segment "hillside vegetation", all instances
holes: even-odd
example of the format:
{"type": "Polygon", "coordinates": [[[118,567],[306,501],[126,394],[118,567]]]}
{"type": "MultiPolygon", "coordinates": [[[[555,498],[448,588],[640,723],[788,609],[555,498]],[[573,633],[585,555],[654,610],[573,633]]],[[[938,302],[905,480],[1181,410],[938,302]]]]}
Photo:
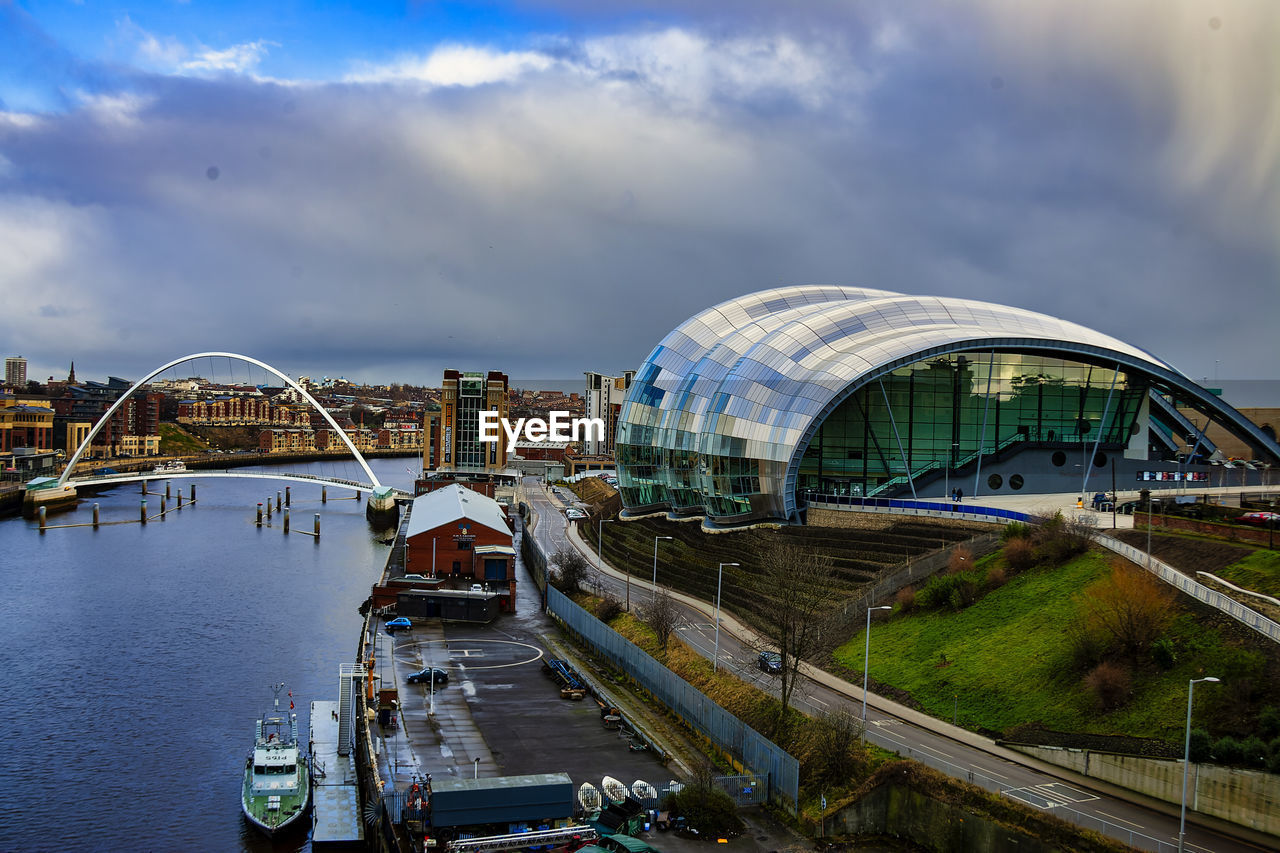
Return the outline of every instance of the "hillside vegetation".
{"type": "MultiPolygon", "coordinates": [[[[937,577],[920,589],[901,594],[890,619],[871,628],[870,678],[888,695],[900,697],[935,716],[993,734],[1040,728],[1082,735],[1124,736],[1162,740],[1168,747],[1150,746],[1146,753],[1181,754],[1189,679],[1212,675],[1223,682],[1197,689],[1195,720],[1213,739],[1280,736],[1280,725],[1269,722],[1280,706],[1280,648],[1219,612],[1173,592],[1145,572],[1098,549],[1061,560],[1029,558],[1023,535],[1012,535],[1001,551],[964,570],[937,577]]],[[[860,630],[834,652],[834,661],[852,681],[862,678],[865,636],[860,630]]]]}

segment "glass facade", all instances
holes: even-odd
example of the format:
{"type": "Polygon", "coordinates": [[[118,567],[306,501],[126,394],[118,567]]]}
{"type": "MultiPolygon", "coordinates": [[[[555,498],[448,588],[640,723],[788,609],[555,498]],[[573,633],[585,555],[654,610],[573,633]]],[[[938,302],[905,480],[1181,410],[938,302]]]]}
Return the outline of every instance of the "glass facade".
{"type": "MultiPolygon", "coordinates": [[[[1086,327],[1026,310],[963,299],[910,296],[875,290],[822,285],[780,288],[734,299],[697,314],[666,335],[641,366],[623,404],[615,437],[619,487],[627,514],[667,511],[680,515],[704,515],[717,523],[797,519],[806,491],[873,494],[901,487],[942,467],[956,467],[1020,441],[1068,450],[1101,440],[1100,448],[1127,444],[1150,391],[1185,396],[1235,429],[1250,430],[1244,419],[1149,353],[1086,327]]],[[[1271,452],[1265,437],[1251,435],[1271,452]]]]}
{"type": "Polygon", "coordinates": [[[1127,444],[1149,389],[1145,381],[1115,370],[1046,355],[996,352],[948,354],[902,367],[849,395],[818,427],[800,461],[797,484],[802,492],[872,496],[888,487],[905,483],[908,470],[914,479],[943,468],[960,468],[979,457],[1024,441],[1075,449],[1072,459],[1098,448],[1110,450],[1127,444]]]}

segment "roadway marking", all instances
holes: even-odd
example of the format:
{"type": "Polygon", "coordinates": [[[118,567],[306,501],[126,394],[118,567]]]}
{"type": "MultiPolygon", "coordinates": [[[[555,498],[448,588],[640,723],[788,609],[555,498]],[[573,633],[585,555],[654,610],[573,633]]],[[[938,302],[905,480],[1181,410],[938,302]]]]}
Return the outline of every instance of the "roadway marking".
{"type": "Polygon", "coordinates": [[[1098,796],[1079,790],[1060,782],[1053,782],[1036,786],[1037,789],[1049,796],[1061,800],[1065,803],[1078,803],[1100,799],[1098,796]]]}
{"type": "Polygon", "coordinates": [[[485,654],[483,650],[475,648],[468,648],[460,649],[452,648],[448,650],[450,658],[460,657],[464,658],[477,657],[484,657],[485,654]]]}
{"type": "Polygon", "coordinates": [[[1144,825],[1132,822],[1100,810],[1095,809],[1096,813],[1112,821],[1116,821],[1127,824],[1138,829],[1145,829],[1144,825]]]}
{"type": "Polygon", "coordinates": [[[1044,796],[1032,788],[1009,789],[1004,792],[1005,796],[1042,810],[1050,810],[1061,804],[1044,796]],[[1043,803],[1036,801],[1043,799],[1043,803]]]}

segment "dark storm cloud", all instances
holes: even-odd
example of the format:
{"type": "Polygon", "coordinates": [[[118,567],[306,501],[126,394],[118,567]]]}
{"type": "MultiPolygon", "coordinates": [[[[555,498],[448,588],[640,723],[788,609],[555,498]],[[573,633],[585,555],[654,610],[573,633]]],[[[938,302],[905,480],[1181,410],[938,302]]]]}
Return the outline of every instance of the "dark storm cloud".
{"type": "Polygon", "coordinates": [[[8,346],[42,364],[102,365],[96,372],[138,375],[184,352],[209,349],[243,351],[295,373],[433,383],[444,366],[551,377],[633,367],[668,330],[696,310],[745,292],[789,283],[832,282],[1008,303],[1083,323],[1143,347],[1198,376],[1218,359],[1238,376],[1274,353],[1269,319],[1277,315],[1274,188],[1258,188],[1222,170],[1220,158],[1234,143],[1221,133],[1200,148],[1184,135],[1187,106],[1160,65],[1104,56],[1125,74],[1051,50],[1031,58],[980,11],[970,13],[896,18],[875,7],[815,6],[785,27],[773,26],[766,3],[734,26],[711,13],[695,27],[650,26],[523,53],[447,50],[354,74],[349,82],[292,84],[242,77],[131,76],[128,85],[91,93],[62,114],[0,116],[0,238],[24,251],[0,259],[0,279],[13,300],[0,325],[8,346]]]}

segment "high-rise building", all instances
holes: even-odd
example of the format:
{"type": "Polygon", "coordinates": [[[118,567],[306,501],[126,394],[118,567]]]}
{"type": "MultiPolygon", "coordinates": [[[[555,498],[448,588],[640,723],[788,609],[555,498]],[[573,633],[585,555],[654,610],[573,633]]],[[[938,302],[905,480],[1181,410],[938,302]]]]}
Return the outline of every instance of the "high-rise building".
{"type": "Polygon", "coordinates": [[[591,372],[585,372],[587,388],[585,418],[600,418],[606,424],[603,439],[590,438],[584,442],[583,453],[587,455],[613,455],[617,422],[623,400],[635,374],[635,371],[626,371],[621,376],[613,377],[591,372]]]}
{"type": "Polygon", "coordinates": [[[508,416],[508,376],[498,371],[464,373],[451,369],[444,372],[441,395],[441,411],[436,426],[436,462],[438,470],[477,473],[495,473],[505,470],[507,458],[505,435],[495,442],[480,442],[480,412],[496,411],[500,419],[508,416]]]}
{"type": "Polygon", "coordinates": [[[5,384],[11,386],[25,386],[27,381],[27,360],[23,357],[17,356],[15,357],[7,357],[5,361],[5,384]]]}

